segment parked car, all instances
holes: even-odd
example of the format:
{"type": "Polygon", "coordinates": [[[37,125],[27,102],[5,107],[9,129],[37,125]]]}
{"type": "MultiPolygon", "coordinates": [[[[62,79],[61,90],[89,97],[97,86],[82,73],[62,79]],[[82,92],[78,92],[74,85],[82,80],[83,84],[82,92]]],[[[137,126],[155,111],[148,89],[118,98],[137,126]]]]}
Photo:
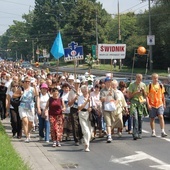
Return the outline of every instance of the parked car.
{"type": "Polygon", "coordinates": [[[166,84],[164,85],[165,89],[165,95],[166,107],[164,112],[164,116],[170,118],[170,84],[166,84]]]}
{"type": "Polygon", "coordinates": [[[21,65],[22,68],[29,68],[27,69],[32,68],[32,66],[29,61],[23,61],[21,65]]]}

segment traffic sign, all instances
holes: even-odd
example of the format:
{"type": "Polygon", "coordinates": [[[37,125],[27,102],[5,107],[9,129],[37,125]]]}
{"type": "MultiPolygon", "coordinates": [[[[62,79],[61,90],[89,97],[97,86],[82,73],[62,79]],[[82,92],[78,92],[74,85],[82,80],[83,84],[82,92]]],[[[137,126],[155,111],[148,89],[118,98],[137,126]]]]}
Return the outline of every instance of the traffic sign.
{"type": "Polygon", "coordinates": [[[147,35],[147,45],[155,45],[155,35],[147,35]]]}
{"type": "Polygon", "coordinates": [[[68,43],[68,48],[65,48],[64,51],[65,54],[64,57],[65,62],[77,60],[82,60],[84,59],[83,52],[83,48],[82,46],[78,46],[78,43],[75,43],[73,40],[69,45],[68,43]]]}

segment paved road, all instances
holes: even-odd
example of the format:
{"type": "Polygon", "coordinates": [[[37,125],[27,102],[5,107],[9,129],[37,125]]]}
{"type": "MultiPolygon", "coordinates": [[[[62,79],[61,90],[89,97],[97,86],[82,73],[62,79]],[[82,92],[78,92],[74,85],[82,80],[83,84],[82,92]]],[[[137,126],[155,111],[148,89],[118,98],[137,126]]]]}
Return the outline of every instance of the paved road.
{"type": "MultiPolygon", "coordinates": [[[[105,138],[96,138],[90,145],[91,151],[87,153],[83,151],[83,145],[75,146],[73,141],[63,142],[61,147],[52,148],[52,143],[39,142],[38,139],[37,132],[32,134],[32,141],[29,143],[24,143],[24,138],[20,140],[11,138],[12,143],[23,159],[30,165],[32,170],[61,170],[66,169],[89,170],[124,170],[122,169],[131,170],[157,170],[170,170],[169,156],[170,134],[170,120],[166,120],[166,131],[168,134],[168,138],[160,138],[160,130],[158,120],[156,124],[157,137],[155,138],[150,137],[149,119],[145,117],[143,124],[143,138],[136,141],[132,140],[132,136],[124,132],[121,138],[115,135],[111,144],[107,144],[105,138]]],[[[11,136],[11,130],[9,118],[2,122],[6,129],[9,136],[11,136]]]]}
{"type": "MultiPolygon", "coordinates": [[[[51,71],[55,71],[66,72],[74,74],[74,72],[77,76],[77,74],[81,74],[84,75],[87,71],[88,73],[88,68],[82,68],[80,67],[76,68],[76,69],[75,71],[73,67],[61,66],[63,67],[59,67],[58,69],[55,67],[49,67],[50,72],[51,71]]],[[[133,74],[129,72],[130,73],[126,72],[116,72],[113,70],[112,72],[115,78],[116,77],[125,77],[129,79],[130,80],[134,80],[135,78],[136,73],[133,73],[133,74]]],[[[97,76],[105,76],[106,74],[107,73],[111,72],[112,71],[101,70],[95,69],[91,69],[91,74],[93,74],[97,76]]],[[[159,77],[159,78],[162,82],[167,83],[167,77],[159,77]]],[[[143,75],[143,78],[146,79],[151,79],[151,75],[143,75]]],[[[44,68],[46,68],[45,66],[44,68]]]]}

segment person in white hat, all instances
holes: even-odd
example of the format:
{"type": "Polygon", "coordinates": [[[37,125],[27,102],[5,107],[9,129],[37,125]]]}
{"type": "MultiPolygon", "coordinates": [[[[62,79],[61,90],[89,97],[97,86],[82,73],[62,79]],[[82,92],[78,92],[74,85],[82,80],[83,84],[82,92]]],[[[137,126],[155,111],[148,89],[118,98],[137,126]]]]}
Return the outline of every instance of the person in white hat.
{"type": "Polygon", "coordinates": [[[82,132],[80,126],[78,114],[78,100],[77,102],[78,96],[82,94],[80,88],[80,81],[79,79],[75,79],[74,84],[74,89],[72,88],[69,93],[68,100],[68,104],[70,107],[70,112],[72,124],[72,130],[75,143],[76,146],[78,146],[81,141],[83,134],[82,136],[82,132]]]}
{"type": "Polygon", "coordinates": [[[68,82],[72,89],[73,86],[74,88],[74,76],[73,75],[69,75],[68,80],[68,82]]]}

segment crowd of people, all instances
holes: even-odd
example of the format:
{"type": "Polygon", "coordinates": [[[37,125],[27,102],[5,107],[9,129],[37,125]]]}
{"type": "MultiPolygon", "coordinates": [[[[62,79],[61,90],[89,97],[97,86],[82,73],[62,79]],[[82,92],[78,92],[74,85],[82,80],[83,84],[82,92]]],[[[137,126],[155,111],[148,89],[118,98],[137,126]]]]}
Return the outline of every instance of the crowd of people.
{"type": "Polygon", "coordinates": [[[149,114],[150,119],[151,135],[152,137],[156,137],[155,123],[155,116],[159,118],[161,130],[161,136],[166,137],[164,120],[163,116],[164,110],[166,106],[164,94],[165,90],[163,85],[159,83],[157,73],[152,74],[152,83],[147,86],[142,82],[142,74],[137,74],[135,80],[127,87],[126,83],[122,81],[118,82],[111,74],[107,74],[105,79],[99,81],[97,80],[89,79],[90,75],[86,74],[85,79],[81,80],[70,74],[64,72],[62,75],[52,74],[47,70],[39,69],[29,69],[21,68],[13,62],[8,62],[4,61],[0,63],[0,107],[1,119],[5,119],[8,115],[10,118],[13,137],[20,139],[24,136],[25,140],[27,143],[31,141],[31,133],[37,126],[39,133],[39,141],[52,142],[53,147],[59,146],[60,148],[62,140],[69,140],[73,137],[76,146],[78,146],[84,142],[84,150],[89,153],[90,149],[90,141],[94,140],[97,136],[101,138],[106,137],[106,142],[111,144],[113,134],[117,133],[118,136],[121,137],[124,126],[128,134],[132,134],[133,140],[142,139],[142,119],[149,114]]]}

